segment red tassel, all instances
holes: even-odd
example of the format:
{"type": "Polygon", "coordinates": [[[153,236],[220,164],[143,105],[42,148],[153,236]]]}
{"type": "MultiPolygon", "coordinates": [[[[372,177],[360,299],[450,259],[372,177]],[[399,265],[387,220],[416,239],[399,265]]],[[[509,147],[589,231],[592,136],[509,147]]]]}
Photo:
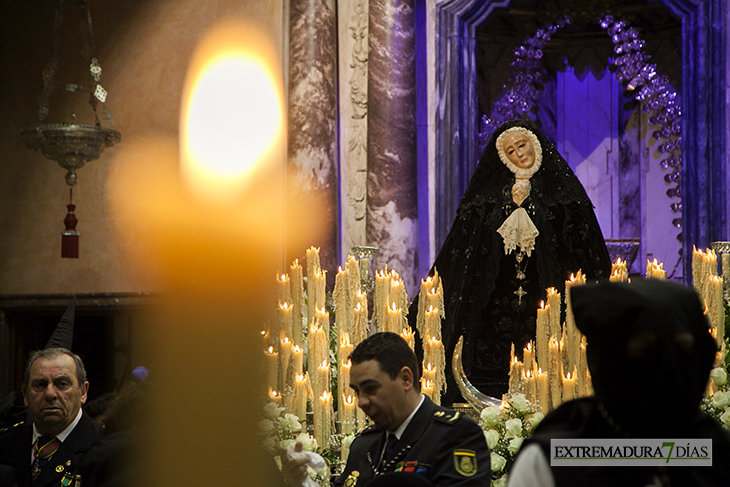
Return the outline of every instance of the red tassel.
{"type": "MultiPolygon", "coordinates": [[[[79,232],[75,230],[78,222],[74,212],[76,206],[70,203],[67,206],[67,214],[64,220],[65,229],[62,233],[62,258],[79,258],[79,232]]],[[[72,196],[72,188],[70,191],[70,201],[72,196]]]]}

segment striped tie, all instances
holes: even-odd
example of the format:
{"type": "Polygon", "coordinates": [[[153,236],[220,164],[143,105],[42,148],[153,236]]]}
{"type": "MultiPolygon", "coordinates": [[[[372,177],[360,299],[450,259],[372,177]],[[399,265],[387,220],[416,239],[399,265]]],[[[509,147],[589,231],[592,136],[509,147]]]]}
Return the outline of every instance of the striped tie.
{"type": "Polygon", "coordinates": [[[33,448],[34,460],[32,470],[32,479],[35,481],[38,477],[42,468],[50,459],[60,446],[61,442],[55,437],[40,436],[36,441],[33,448]]]}

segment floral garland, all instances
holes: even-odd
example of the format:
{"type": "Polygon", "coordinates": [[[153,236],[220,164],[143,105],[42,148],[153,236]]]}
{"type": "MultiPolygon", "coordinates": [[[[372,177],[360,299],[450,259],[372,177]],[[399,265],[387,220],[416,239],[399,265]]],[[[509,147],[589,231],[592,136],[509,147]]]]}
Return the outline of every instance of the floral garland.
{"type": "MultiPolygon", "coordinates": [[[[649,118],[649,123],[656,127],[651,136],[660,142],[656,150],[664,156],[660,163],[662,169],[672,168],[671,172],[664,176],[666,183],[675,185],[666,191],[668,197],[681,200],[670,205],[671,212],[679,215],[671,221],[678,230],[682,228],[682,199],[681,108],[675,100],[677,94],[669,85],[668,76],[658,76],[655,64],[648,64],[650,56],[642,52],[645,42],[641,40],[636,29],[610,15],[606,15],[599,20],[600,26],[607,31],[614,45],[614,52],[618,55],[613,61],[617,68],[616,78],[626,85],[628,91],[635,92],[634,99],[642,102],[642,110],[646,113],[654,112],[649,118]]],[[[478,135],[479,154],[484,149],[491,135],[502,122],[523,116],[542,98],[542,92],[535,86],[542,79],[541,66],[542,50],[553,34],[571,22],[567,17],[555,23],[548,22],[514,51],[516,59],[512,64],[515,71],[508,85],[503,85],[503,96],[495,103],[491,116],[482,115],[482,129],[478,135]]],[[[682,242],[681,232],[677,238],[682,242]]]]}
{"type": "Polygon", "coordinates": [[[544,416],[541,412],[537,412],[535,406],[530,403],[523,394],[515,394],[506,398],[501,406],[489,406],[482,410],[480,418],[480,425],[484,431],[491,457],[492,487],[505,487],[507,480],[507,475],[525,438],[530,436],[534,429],[544,416]]]}

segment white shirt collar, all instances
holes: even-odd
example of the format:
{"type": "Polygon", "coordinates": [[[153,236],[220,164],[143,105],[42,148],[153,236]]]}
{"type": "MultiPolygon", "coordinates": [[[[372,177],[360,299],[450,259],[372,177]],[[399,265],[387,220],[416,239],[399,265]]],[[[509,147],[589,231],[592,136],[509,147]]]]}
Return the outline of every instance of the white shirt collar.
{"type": "MultiPolygon", "coordinates": [[[[79,422],[84,411],[80,408],[75,418],[69,426],[56,436],[57,439],[62,442],[64,441],[79,422]]],[[[37,429],[35,424],[33,424],[33,431],[32,444],[34,444],[37,438],[41,436],[37,429]]]]}
{"type": "Polygon", "coordinates": [[[412,419],[423,403],[425,397],[422,393],[420,396],[420,401],[416,407],[411,413],[396,430],[395,432],[389,432],[389,434],[395,434],[396,438],[399,440],[412,419]]]}

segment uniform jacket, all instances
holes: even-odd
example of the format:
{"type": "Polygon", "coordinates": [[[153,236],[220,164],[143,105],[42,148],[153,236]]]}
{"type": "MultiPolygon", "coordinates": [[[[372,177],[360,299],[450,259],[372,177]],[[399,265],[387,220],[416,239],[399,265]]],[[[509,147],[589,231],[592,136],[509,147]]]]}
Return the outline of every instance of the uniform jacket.
{"type": "Polygon", "coordinates": [[[338,487],[363,487],[379,474],[399,471],[414,472],[428,478],[435,486],[489,486],[491,475],[489,450],[482,430],[475,422],[463,414],[436,405],[426,396],[423,403],[396,444],[394,457],[381,468],[377,465],[385,444],[385,431],[380,431],[372,427],[363,430],[353,442],[344,472],[334,484],[338,487]]]}
{"type": "Polygon", "coordinates": [[[78,470],[78,463],[81,458],[101,436],[101,427],[87,415],[83,413],[79,422],[49,461],[42,469],[39,477],[33,484],[31,478],[31,453],[33,428],[30,422],[21,423],[0,435],[0,463],[15,467],[18,487],[30,487],[32,483],[33,487],[77,487],[80,478],[78,470]]]}

